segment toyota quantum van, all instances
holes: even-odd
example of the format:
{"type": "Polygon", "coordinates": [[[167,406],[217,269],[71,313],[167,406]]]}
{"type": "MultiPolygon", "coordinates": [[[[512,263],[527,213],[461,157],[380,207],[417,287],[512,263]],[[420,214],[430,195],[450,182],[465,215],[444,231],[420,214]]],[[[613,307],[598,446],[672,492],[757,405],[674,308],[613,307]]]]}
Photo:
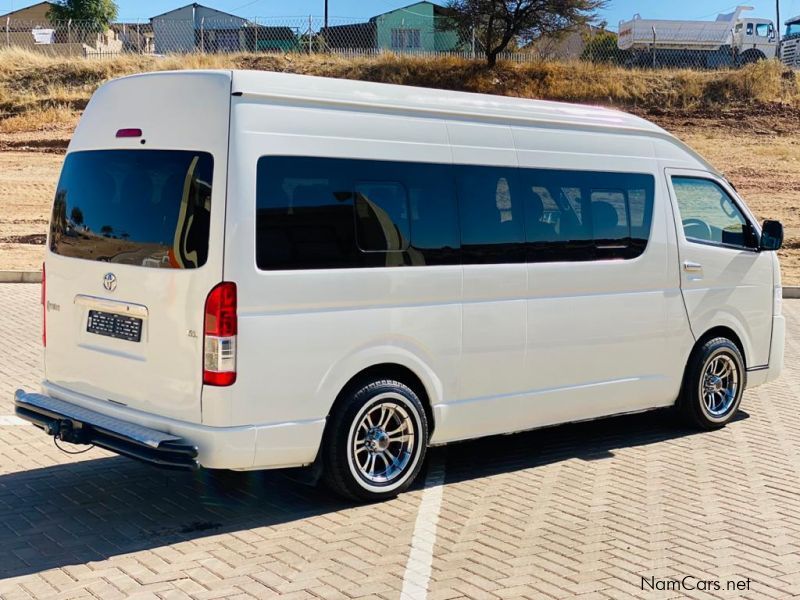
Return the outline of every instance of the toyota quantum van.
{"type": "Polygon", "coordinates": [[[759,225],[731,184],[701,157],[659,127],[627,114],[601,108],[264,72],[188,71],[139,75],[112,81],[95,92],[69,146],[54,201],[42,291],[46,369],[41,393],[16,392],[16,413],[66,442],[93,444],[165,467],[246,470],[309,466],[336,492],[361,500],[381,500],[405,490],[419,473],[428,446],[674,405],[689,422],[702,429],[720,428],[734,417],[745,389],[779,377],[785,343],[778,250],[783,227],[772,220],[759,225]]]}

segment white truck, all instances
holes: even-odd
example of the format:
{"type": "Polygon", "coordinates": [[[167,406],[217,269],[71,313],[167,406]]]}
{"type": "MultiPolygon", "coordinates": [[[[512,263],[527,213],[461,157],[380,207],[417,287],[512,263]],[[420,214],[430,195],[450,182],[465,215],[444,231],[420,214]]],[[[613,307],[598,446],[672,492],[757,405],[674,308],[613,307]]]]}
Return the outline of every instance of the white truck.
{"type": "Polygon", "coordinates": [[[742,13],[753,9],[747,6],[738,6],[734,12],[719,15],[715,21],[667,20],[643,19],[638,13],[630,21],[621,21],[619,25],[618,47],[627,54],[626,61],[630,66],[654,66],[708,68],[735,67],[765,59],[777,57],[778,41],[775,26],[769,19],[743,17],[742,13]]]}
{"type": "Polygon", "coordinates": [[[781,45],[781,58],[785,65],[791,68],[796,69],[800,68],[800,14],[784,22],[786,27],[783,39],[781,45]]]}

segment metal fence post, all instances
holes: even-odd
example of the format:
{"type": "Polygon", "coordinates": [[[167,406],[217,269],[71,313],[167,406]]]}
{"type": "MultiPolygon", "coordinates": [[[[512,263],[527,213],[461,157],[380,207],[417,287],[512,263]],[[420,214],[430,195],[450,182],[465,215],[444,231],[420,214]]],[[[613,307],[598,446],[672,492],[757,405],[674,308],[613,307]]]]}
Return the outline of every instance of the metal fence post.
{"type": "MultiPolygon", "coordinates": [[[[68,39],[67,37],[68,44],[72,44],[72,38],[71,29],[72,21],[70,18],[67,23],[68,29],[68,39]]],[[[71,51],[70,49],[70,53],[71,55],[71,51]]]]}
{"type": "Polygon", "coordinates": [[[313,26],[313,16],[309,15],[308,24],[308,31],[307,35],[308,39],[308,55],[312,54],[312,48],[313,26]]]}
{"type": "Polygon", "coordinates": [[[9,48],[10,46],[10,17],[7,17],[6,22],[6,44],[9,48]]]}
{"type": "Polygon", "coordinates": [[[254,35],[254,46],[253,50],[254,52],[258,52],[259,51],[258,44],[258,38],[259,26],[257,18],[256,19],[255,17],[253,21],[255,30],[254,35]]]}
{"type": "Polygon", "coordinates": [[[471,47],[472,59],[475,60],[476,58],[476,30],[474,24],[471,28],[471,47]]]}
{"type": "Polygon", "coordinates": [[[655,70],[657,64],[656,55],[657,32],[655,26],[652,27],[653,34],[652,57],[652,66],[655,70]]]}
{"type": "Polygon", "coordinates": [[[200,30],[201,45],[200,47],[201,53],[205,54],[205,45],[204,24],[205,16],[201,17],[200,30]]]}

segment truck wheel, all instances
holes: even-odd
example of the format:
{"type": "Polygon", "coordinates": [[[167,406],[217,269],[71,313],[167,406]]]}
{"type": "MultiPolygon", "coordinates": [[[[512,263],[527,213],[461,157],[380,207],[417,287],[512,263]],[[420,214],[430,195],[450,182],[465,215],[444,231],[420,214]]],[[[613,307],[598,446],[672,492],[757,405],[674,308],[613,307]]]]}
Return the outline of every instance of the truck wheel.
{"type": "Polygon", "coordinates": [[[718,337],[707,341],[693,351],[685,374],[683,388],[678,403],[679,413],[689,425],[707,430],[721,428],[731,421],[738,409],[746,383],[746,371],[740,350],[730,339],[718,337]]]}
{"type": "Polygon", "coordinates": [[[420,471],[428,443],[428,424],[424,408],[416,393],[403,383],[392,380],[379,380],[359,384],[347,392],[332,414],[323,440],[323,479],[334,492],[351,499],[371,502],[392,498],[409,487],[420,471]]]}
{"type": "Polygon", "coordinates": [[[764,53],[759,50],[751,48],[742,53],[739,57],[739,65],[742,66],[749,64],[753,64],[762,60],[766,60],[764,53]]]}

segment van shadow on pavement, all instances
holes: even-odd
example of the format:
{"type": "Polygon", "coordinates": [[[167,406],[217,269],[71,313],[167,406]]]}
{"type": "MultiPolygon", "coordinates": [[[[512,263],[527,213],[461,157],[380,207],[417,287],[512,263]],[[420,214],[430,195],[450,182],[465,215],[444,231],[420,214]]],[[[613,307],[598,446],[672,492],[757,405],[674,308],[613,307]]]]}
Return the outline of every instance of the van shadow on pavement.
{"type": "MultiPolygon", "coordinates": [[[[163,471],[126,458],[114,457],[65,464],[0,476],[0,579],[30,574],[57,567],[80,564],[203,537],[284,524],[314,516],[338,512],[355,506],[324,491],[293,481],[280,472],[234,473],[235,486],[220,486],[205,473],[163,471]]],[[[613,456],[613,449],[654,444],[696,433],[678,426],[668,411],[656,412],[552,428],[510,436],[495,437],[431,449],[430,456],[446,463],[446,483],[519,471],[570,459],[596,460],[613,456]]],[[[415,488],[423,487],[424,471],[415,488]]]]}

